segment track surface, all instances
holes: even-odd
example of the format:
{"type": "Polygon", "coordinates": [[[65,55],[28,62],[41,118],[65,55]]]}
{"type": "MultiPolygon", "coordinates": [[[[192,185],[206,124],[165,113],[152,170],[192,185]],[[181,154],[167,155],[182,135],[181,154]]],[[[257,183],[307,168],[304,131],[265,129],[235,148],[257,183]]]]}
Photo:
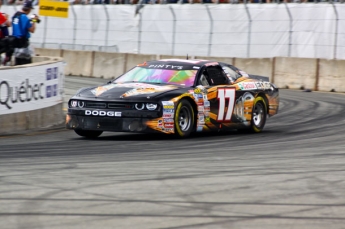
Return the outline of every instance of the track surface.
{"type": "MultiPolygon", "coordinates": [[[[111,133],[103,134],[98,140],[86,140],[69,131],[64,129],[0,138],[0,229],[13,228],[33,229],[46,228],[140,228],[220,228],[249,229],[253,228],[272,229],[292,229],[345,228],[345,94],[338,94],[281,90],[281,109],[278,115],[268,119],[265,131],[260,134],[238,134],[237,132],[202,135],[183,140],[179,140],[164,136],[137,134],[111,133]]],[[[68,77],[66,93],[67,97],[84,84],[93,84],[98,80],[73,77],[68,77]]]]}

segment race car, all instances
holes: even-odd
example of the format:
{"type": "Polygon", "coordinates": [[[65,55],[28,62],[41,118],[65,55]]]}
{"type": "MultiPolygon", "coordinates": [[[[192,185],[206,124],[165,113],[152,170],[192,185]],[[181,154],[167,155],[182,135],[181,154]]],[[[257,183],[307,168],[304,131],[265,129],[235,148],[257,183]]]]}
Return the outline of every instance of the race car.
{"type": "Polygon", "coordinates": [[[268,116],[272,116],[278,113],[279,103],[279,89],[273,84],[267,81],[265,77],[254,77],[230,64],[208,60],[168,59],[163,59],[144,62],[134,67],[130,70],[103,85],[80,89],[68,102],[68,110],[66,118],[66,128],[74,130],[76,134],[89,138],[95,138],[101,135],[103,131],[124,132],[138,132],[171,134],[181,138],[187,137],[196,132],[220,131],[235,130],[258,133],[263,130],[268,116]]]}

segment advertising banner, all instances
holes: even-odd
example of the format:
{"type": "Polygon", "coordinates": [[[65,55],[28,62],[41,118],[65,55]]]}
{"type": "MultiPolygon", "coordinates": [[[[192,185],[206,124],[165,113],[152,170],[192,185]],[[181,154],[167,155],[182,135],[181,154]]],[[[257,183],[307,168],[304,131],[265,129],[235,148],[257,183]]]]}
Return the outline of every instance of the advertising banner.
{"type": "Polygon", "coordinates": [[[39,3],[39,15],[42,16],[60,17],[64,18],[68,18],[69,2],[58,1],[40,0],[39,3]]]}
{"type": "Polygon", "coordinates": [[[29,68],[16,68],[0,70],[0,115],[6,114],[17,113],[27,111],[40,109],[52,106],[61,103],[63,100],[64,63],[60,62],[37,66],[33,66],[29,68]]]}

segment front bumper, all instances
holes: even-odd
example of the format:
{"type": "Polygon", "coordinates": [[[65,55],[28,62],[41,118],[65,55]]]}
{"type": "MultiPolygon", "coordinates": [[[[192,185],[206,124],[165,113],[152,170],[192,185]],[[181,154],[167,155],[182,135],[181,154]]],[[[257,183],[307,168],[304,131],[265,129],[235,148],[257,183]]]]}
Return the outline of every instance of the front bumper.
{"type": "Polygon", "coordinates": [[[150,128],[148,126],[146,123],[152,119],[145,118],[120,118],[98,117],[80,116],[67,114],[66,119],[66,128],[69,129],[97,130],[102,131],[128,132],[147,132],[156,133],[157,131],[150,128]]]}

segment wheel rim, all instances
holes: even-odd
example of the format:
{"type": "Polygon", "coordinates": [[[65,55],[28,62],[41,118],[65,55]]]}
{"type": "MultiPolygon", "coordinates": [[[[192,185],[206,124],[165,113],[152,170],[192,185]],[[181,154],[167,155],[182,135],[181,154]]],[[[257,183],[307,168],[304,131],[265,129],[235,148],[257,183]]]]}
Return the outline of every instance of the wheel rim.
{"type": "Polygon", "coordinates": [[[183,131],[187,131],[189,128],[191,124],[191,114],[188,108],[184,106],[182,107],[181,107],[178,118],[179,121],[178,121],[180,129],[183,131]]]}
{"type": "Polygon", "coordinates": [[[253,121],[255,125],[255,126],[260,127],[264,119],[264,112],[263,105],[261,103],[257,103],[254,108],[253,113],[253,121]]]}

